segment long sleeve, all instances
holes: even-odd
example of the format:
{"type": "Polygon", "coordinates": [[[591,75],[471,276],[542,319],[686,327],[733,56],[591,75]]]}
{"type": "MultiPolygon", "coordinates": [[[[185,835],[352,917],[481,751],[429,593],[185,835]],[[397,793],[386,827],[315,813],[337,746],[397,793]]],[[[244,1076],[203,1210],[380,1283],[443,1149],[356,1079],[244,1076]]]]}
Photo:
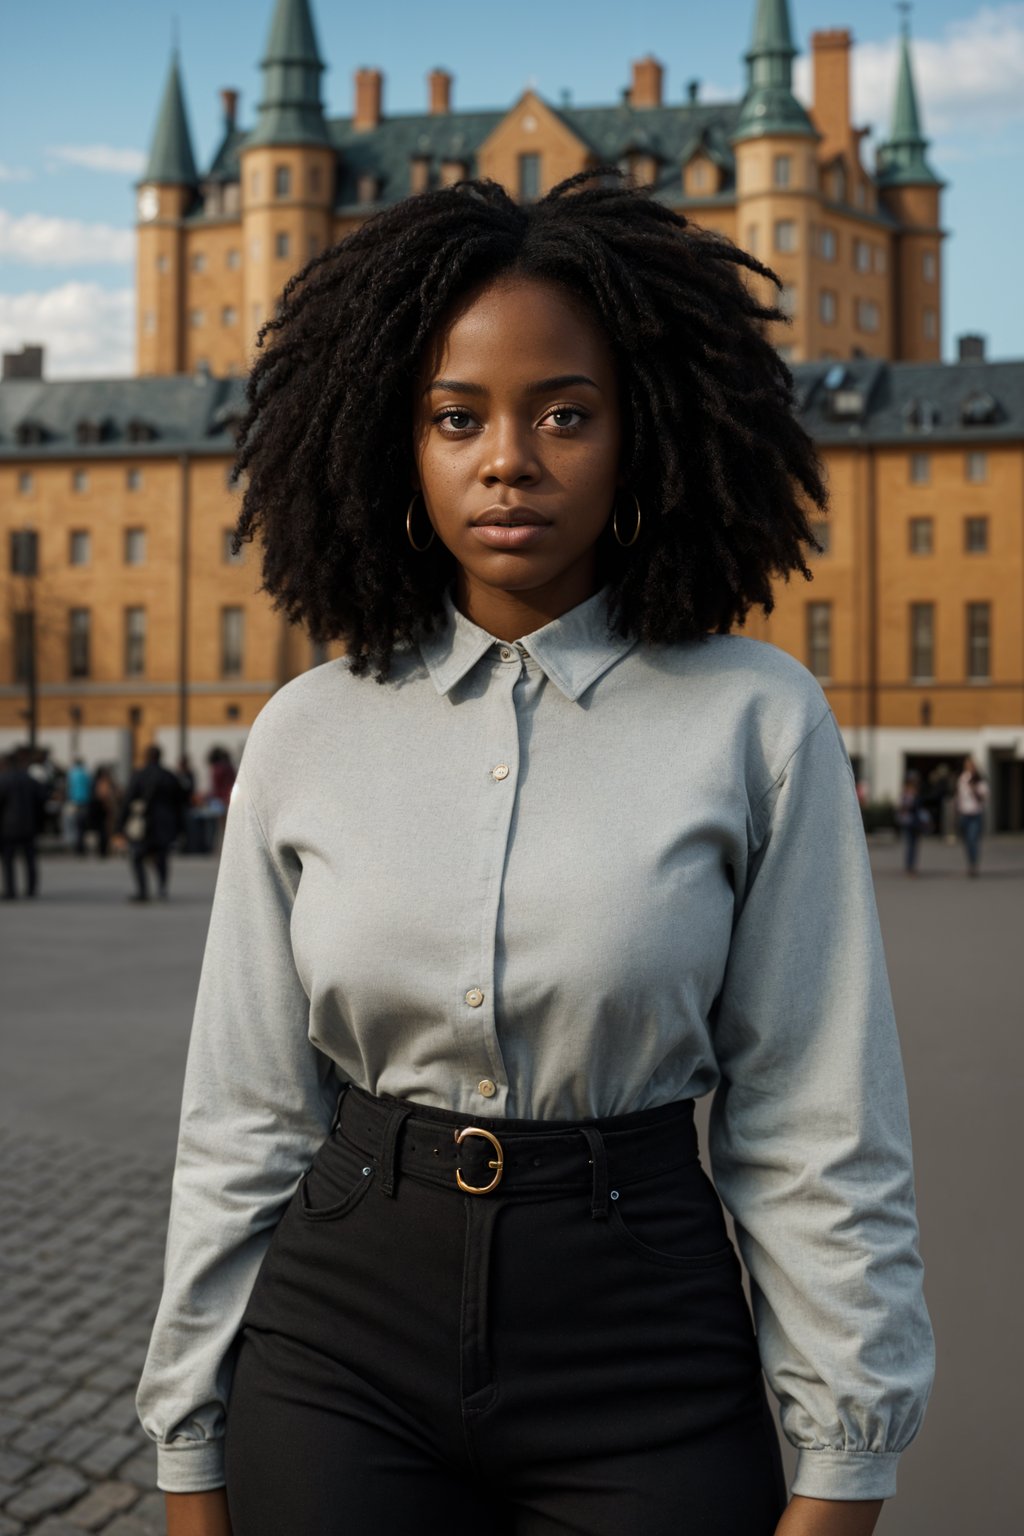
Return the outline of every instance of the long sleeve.
{"type": "Polygon", "coordinates": [[[711,1150],[716,1184],[736,1223],[739,1245],[750,1275],[762,1363],[780,1403],[785,1434],[800,1452],[793,1493],[832,1499],[878,1498],[894,1494],[897,1458],[921,1422],[933,1372],[932,1334],[922,1295],[905,1085],[864,837],[849,762],[831,711],[809,731],[752,813],[753,856],[740,900],[725,979],[713,1023],[722,1081],[712,1109],[711,1150]]]}
{"type": "Polygon", "coordinates": [[[229,812],[189,1046],[166,1249],[163,1292],[136,1398],[143,1428],[158,1444],[158,1486],[168,1491],[201,1491],[223,1485],[222,1437],[238,1326],[275,1224],[328,1130],[337,1090],[330,1061],[307,1038],[309,1003],[295,967],[289,934],[290,913],[299,875],[298,860],[270,849],[249,788],[258,777],[259,726],[256,722],[229,812]]]}

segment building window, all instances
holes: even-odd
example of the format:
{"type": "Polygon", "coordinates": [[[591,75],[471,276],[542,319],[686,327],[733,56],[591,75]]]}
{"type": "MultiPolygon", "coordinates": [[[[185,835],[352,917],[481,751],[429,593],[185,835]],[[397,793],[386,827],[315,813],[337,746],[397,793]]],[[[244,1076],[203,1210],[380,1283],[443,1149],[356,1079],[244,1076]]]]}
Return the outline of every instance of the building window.
{"type": "Polygon", "coordinates": [[[169,268],[169,260],[166,254],[162,253],[156,257],[156,267],[158,272],[163,274],[167,272],[169,268]]]}
{"type": "Polygon", "coordinates": [[[910,604],[910,676],[913,681],[932,681],[934,677],[934,604],[930,602],[910,604]]]}
{"type": "Polygon", "coordinates": [[[824,260],[834,262],[837,256],[837,239],[836,232],[831,228],[823,225],[818,232],[818,248],[820,257],[824,260]]]}
{"type": "Polygon", "coordinates": [[[540,192],[540,170],[541,158],[538,152],[519,154],[518,161],[518,188],[520,198],[524,200],[536,199],[540,192]]]}
{"type": "Polygon", "coordinates": [[[231,248],[226,253],[225,261],[226,267],[230,270],[235,270],[239,268],[241,259],[240,253],[237,249],[231,248]]]}
{"type": "Polygon", "coordinates": [[[757,254],[759,242],[759,227],[755,222],[747,226],[746,235],[746,247],[749,253],[753,254],[757,254]]]}
{"type": "Polygon", "coordinates": [[[823,520],[815,520],[811,525],[812,531],[821,547],[819,551],[811,551],[816,558],[828,556],[832,550],[832,541],[831,537],[832,529],[831,524],[823,520]]]}
{"type": "Polygon", "coordinates": [[[19,493],[24,495],[31,494],[34,489],[34,478],[31,471],[21,471],[18,476],[18,489],[19,493]]]}
{"type": "Polygon", "coordinates": [[[232,306],[223,306],[221,314],[222,325],[227,327],[236,325],[238,317],[236,308],[232,306]]]}
{"type": "Polygon", "coordinates": [[[69,537],[69,563],[74,566],[83,566],[90,564],[91,552],[91,536],[88,530],[71,530],[69,537]]]}
{"type": "Polygon", "coordinates": [[[785,284],[779,292],[776,302],[778,307],[784,315],[791,318],[796,315],[797,303],[796,289],[793,285],[785,284]]]}
{"type": "Polygon", "coordinates": [[[13,642],[12,646],[13,674],[13,683],[28,683],[34,671],[35,653],[35,613],[30,611],[15,611],[13,615],[13,642]]]}
{"type": "Polygon", "coordinates": [[[250,253],[253,261],[259,261],[261,257],[261,245],[259,237],[253,237],[250,246],[250,253]]]}
{"type": "Polygon", "coordinates": [[[880,246],[875,246],[873,249],[874,269],[877,274],[881,275],[886,272],[887,262],[885,247],[880,246]]]}
{"type": "Polygon", "coordinates": [[[254,198],[259,196],[261,192],[261,176],[259,170],[254,170],[251,175],[250,187],[251,189],[251,194],[254,198]]]}
{"type": "Polygon", "coordinates": [[[145,334],[153,334],[156,330],[156,315],[154,310],[146,310],[144,313],[143,323],[145,334]]]}
{"type": "Polygon", "coordinates": [[[314,195],[318,195],[321,190],[322,181],[321,166],[314,166],[309,169],[308,184],[310,194],[314,195]]]}
{"type": "Polygon", "coordinates": [[[37,576],[39,565],[39,536],[37,531],[32,529],[16,529],[10,531],[10,570],[12,575],[37,576]]]}
{"type": "Polygon", "coordinates": [[[830,172],[828,180],[828,193],[832,201],[838,203],[844,203],[846,195],[846,176],[844,168],[840,165],[836,165],[830,172]]]}
{"type": "Polygon", "coordinates": [[[797,250],[797,234],[796,221],[789,219],[775,220],[774,229],[774,249],[780,253],[791,253],[797,250]]]}
{"type": "Polygon", "coordinates": [[[778,154],[773,157],[773,183],[775,187],[789,187],[791,183],[792,165],[792,156],[787,154],[778,154]]]}
{"type": "Polygon", "coordinates": [[[923,312],[922,321],[924,338],[928,340],[934,340],[937,336],[937,314],[935,310],[931,308],[926,308],[923,312]]]}
{"type": "Polygon", "coordinates": [[[124,612],[125,624],[124,636],[125,640],[124,671],[126,676],[142,676],[145,670],[146,626],[146,609],[140,606],[126,607],[124,612]]]}
{"type": "Polygon", "coordinates": [[[194,328],[201,328],[205,322],[205,312],[201,309],[192,309],[189,314],[190,325],[194,328]]]}
{"type": "Polygon", "coordinates": [[[831,676],[832,603],[828,602],[809,602],[806,606],[806,637],[808,668],[818,680],[828,680],[831,676]]]}
{"type": "Polygon", "coordinates": [[[922,271],[924,280],[928,282],[935,282],[937,274],[937,265],[935,253],[929,251],[925,251],[922,257],[922,271]]]}
{"type": "Polygon", "coordinates": [[[86,608],[71,608],[69,613],[68,640],[69,644],[68,667],[69,678],[87,678],[90,674],[91,611],[86,608]]]}
{"type": "Polygon", "coordinates": [[[81,469],[77,469],[72,472],[72,488],[75,493],[85,493],[88,489],[88,471],[81,469]]]}
{"type": "Polygon", "coordinates": [[[831,290],[821,290],[819,298],[819,312],[821,321],[825,324],[835,324],[837,316],[837,295],[831,290]]]}
{"type": "Polygon", "coordinates": [[[925,452],[916,451],[909,454],[909,479],[912,484],[926,484],[930,482],[930,455],[925,452]]]}
{"type": "Polygon", "coordinates": [[[285,165],[275,166],[274,177],[274,191],[277,198],[289,197],[291,190],[291,169],[285,165]]]}
{"type": "Polygon", "coordinates": [[[233,548],[234,529],[230,528],[223,529],[222,554],[224,562],[230,564],[241,564],[244,557],[244,545],[236,554],[233,548]]]}
{"type": "Polygon", "coordinates": [[[127,528],[124,534],[124,555],[125,563],[129,565],[141,565],[145,563],[147,544],[146,530],[142,528],[127,528]]]}
{"type": "Polygon", "coordinates": [[[965,454],[965,478],[972,483],[984,483],[987,478],[987,454],[983,451],[971,451],[965,454]]]}
{"type": "Polygon", "coordinates": [[[880,324],[880,314],[878,305],[873,301],[858,299],[855,306],[856,322],[858,329],[867,332],[877,332],[880,324]]]}
{"type": "Polygon", "coordinates": [[[275,236],[275,257],[279,259],[287,259],[290,254],[290,240],[288,232],[277,232],[275,236]]]}
{"type": "Polygon", "coordinates": [[[966,670],[968,679],[975,681],[989,680],[991,675],[990,651],[991,647],[991,612],[989,602],[973,602],[966,605],[966,670]]]}
{"type": "Polygon", "coordinates": [[[192,254],[189,264],[192,271],[198,273],[206,271],[206,260],[205,253],[198,251],[192,254]]]}
{"type": "Polygon", "coordinates": [[[855,270],[861,273],[868,273],[871,269],[871,248],[867,241],[860,239],[855,239],[853,243],[853,259],[855,270]]]}
{"type": "Polygon", "coordinates": [[[708,179],[707,174],[708,168],[706,162],[698,159],[691,168],[691,182],[692,186],[695,190],[702,191],[706,189],[708,179]]]}
{"type": "Polygon", "coordinates": [[[965,519],[964,528],[964,548],[966,553],[988,553],[988,518],[984,516],[969,516],[965,519]]]}
{"type": "Polygon", "coordinates": [[[140,469],[134,467],[126,469],[125,483],[127,491],[135,492],[141,489],[142,483],[142,473],[140,469]]]}
{"type": "Polygon", "coordinates": [[[244,610],[239,605],[221,608],[221,676],[226,678],[240,676],[243,670],[244,618],[244,610]]]}
{"type": "Polygon", "coordinates": [[[918,555],[932,555],[934,546],[933,537],[933,519],[929,517],[915,517],[910,519],[908,524],[909,536],[908,546],[911,554],[918,555]]]}

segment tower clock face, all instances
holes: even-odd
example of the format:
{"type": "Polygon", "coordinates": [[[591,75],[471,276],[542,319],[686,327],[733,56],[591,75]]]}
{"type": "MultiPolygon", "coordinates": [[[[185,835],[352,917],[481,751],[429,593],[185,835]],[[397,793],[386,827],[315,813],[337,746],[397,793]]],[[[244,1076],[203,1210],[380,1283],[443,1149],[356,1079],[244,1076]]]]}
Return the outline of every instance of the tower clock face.
{"type": "Polygon", "coordinates": [[[159,197],[155,187],[148,186],[142,188],[138,194],[137,205],[139,219],[143,221],[153,220],[159,212],[159,197]]]}

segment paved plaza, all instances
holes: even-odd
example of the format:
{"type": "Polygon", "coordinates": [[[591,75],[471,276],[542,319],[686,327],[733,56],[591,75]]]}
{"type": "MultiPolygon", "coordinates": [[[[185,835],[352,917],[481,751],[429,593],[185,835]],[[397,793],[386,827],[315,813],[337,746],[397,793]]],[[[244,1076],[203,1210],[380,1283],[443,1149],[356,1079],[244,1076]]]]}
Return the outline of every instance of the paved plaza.
{"type": "MultiPolygon", "coordinates": [[[[155,1456],[135,1418],[134,1395],[158,1294],[182,1069],[216,868],[209,858],[177,859],[170,903],[127,904],[126,864],[51,856],[43,860],[40,899],[0,907],[0,1536],[152,1535],[163,1531],[163,1496],[155,1491],[155,1456]]],[[[1024,1085],[1024,839],[989,840],[981,880],[965,879],[960,849],[928,839],[916,880],[903,877],[894,843],[873,842],[872,860],[910,1087],[929,1301],[938,1335],[939,1371],[926,1429],[903,1463],[900,1495],[879,1523],[883,1536],[951,1536],[1016,1529],[1023,1515],[1015,1436],[1021,1338],[1015,1268],[1020,1250],[1017,1114],[1024,1085]]]]}

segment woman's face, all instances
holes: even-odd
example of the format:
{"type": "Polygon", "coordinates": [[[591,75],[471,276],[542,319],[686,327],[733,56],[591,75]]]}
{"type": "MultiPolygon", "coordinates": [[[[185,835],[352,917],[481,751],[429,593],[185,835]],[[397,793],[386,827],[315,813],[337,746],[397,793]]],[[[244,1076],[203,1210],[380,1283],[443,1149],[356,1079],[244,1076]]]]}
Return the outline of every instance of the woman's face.
{"type": "MultiPolygon", "coordinates": [[[[509,615],[517,607],[553,617],[582,601],[597,588],[596,542],[612,513],[619,470],[621,427],[616,373],[608,339],[581,303],[553,282],[509,277],[478,290],[458,309],[419,373],[414,414],[414,452],[419,484],[433,528],[458,563],[456,597],[463,610],[486,628],[491,614],[509,615]]],[[[414,534],[420,543],[425,534],[414,510],[414,534]]]]}

